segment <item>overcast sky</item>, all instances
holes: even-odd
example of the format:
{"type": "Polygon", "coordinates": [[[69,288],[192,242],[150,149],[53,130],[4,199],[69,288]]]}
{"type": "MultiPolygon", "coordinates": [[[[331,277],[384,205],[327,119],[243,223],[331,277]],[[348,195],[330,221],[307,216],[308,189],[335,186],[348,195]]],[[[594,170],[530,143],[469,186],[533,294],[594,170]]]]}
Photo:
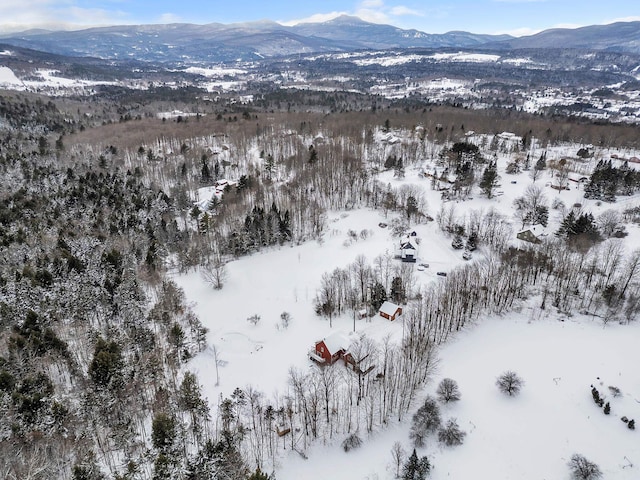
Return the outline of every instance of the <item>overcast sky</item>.
{"type": "Polygon", "coordinates": [[[636,0],[373,0],[348,1],[326,0],[304,1],[254,0],[5,0],[0,0],[0,30],[23,30],[34,27],[47,28],[72,28],[108,25],[186,22],[202,24],[211,23],[233,23],[268,19],[285,24],[307,21],[324,21],[342,14],[355,15],[367,21],[390,24],[406,29],[413,28],[429,33],[442,33],[453,30],[462,30],[477,33],[509,33],[515,35],[524,35],[555,27],[574,27],[623,21],[640,20],[640,2],[636,0]]]}

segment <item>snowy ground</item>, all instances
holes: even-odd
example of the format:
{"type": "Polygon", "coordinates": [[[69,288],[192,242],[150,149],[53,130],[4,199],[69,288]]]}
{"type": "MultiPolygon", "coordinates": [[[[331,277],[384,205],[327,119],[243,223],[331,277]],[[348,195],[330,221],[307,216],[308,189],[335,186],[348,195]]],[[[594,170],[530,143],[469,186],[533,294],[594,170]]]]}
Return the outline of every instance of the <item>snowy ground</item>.
{"type": "MultiPolygon", "coordinates": [[[[500,318],[484,318],[441,348],[438,372],[424,393],[433,393],[441,377],[451,377],[459,383],[463,399],[443,408],[443,418],[455,417],[468,435],[463,446],[442,449],[432,437],[423,451],[435,466],[431,479],[490,478],[494,480],[569,479],[567,460],[576,452],[599,464],[606,479],[623,480],[640,479],[640,432],[629,430],[619,418],[624,415],[640,421],[640,351],[637,347],[640,324],[620,325],[582,317],[561,318],[552,310],[541,311],[535,297],[519,311],[500,318]],[[511,398],[500,393],[495,386],[495,378],[506,370],[514,370],[527,382],[520,396],[511,398]],[[611,402],[611,415],[605,416],[590,397],[592,384],[611,402]],[[615,399],[607,387],[619,387],[623,395],[615,399]]],[[[197,373],[213,409],[221,398],[229,396],[236,387],[253,386],[268,396],[286,391],[289,367],[311,368],[306,354],[316,341],[336,330],[353,335],[354,321],[351,315],[334,318],[332,324],[313,313],[313,300],[323,274],[352,263],[359,254],[371,261],[379,254],[393,253],[398,241],[389,228],[379,228],[379,222],[390,222],[378,211],[361,210],[330,214],[324,241],[264,251],[227,264],[228,277],[222,290],[216,292],[195,272],[176,278],[209,333],[209,348],[190,362],[188,368],[197,373]],[[287,329],[280,327],[280,313],[287,311],[293,319],[287,329]],[[348,230],[369,232],[367,239],[350,240],[348,230]],[[256,326],[246,320],[255,313],[262,318],[256,326]],[[214,346],[218,357],[219,384],[214,363],[214,346]]],[[[335,479],[393,479],[391,445],[398,440],[409,453],[408,421],[372,433],[361,449],[345,454],[340,447],[341,438],[308,449],[308,461],[295,454],[281,459],[278,480],[317,478],[318,472],[335,479]]],[[[436,271],[447,271],[463,263],[460,251],[453,250],[448,239],[433,222],[415,227],[421,240],[418,262],[430,263],[430,268],[415,272],[416,289],[422,284],[440,281],[436,271]]],[[[508,155],[499,156],[500,195],[490,201],[475,191],[473,201],[454,203],[460,216],[471,209],[495,208],[512,218],[512,203],[532,181],[526,172],[512,176],[503,174],[508,155]]],[[[538,182],[550,201],[559,196],[568,208],[579,202],[596,216],[606,209],[638,205],[638,198],[622,198],[612,205],[585,200],[581,189],[571,182],[571,190],[559,193],[551,188],[547,173],[538,182]]],[[[430,189],[430,180],[418,177],[419,169],[410,169],[402,181],[387,173],[380,178],[398,188],[402,183],[422,186],[429,213],[434,217],[440,205],[440,193],[430,189]]],[[[390,322],[378,317],[370,320],[355,320],[355,332],[377,338],[402,335],[402,321],[390,322]]],[[[624,240],[631,249],[640,245],[640,229],[628,225],[630,235],[624,240]]],[[[549,232],[554,233],[561,218],[559,212],[551,209],[549,232]]],[[[570,155],[560,150],[549,155],[570,155]]],[[[473,255],[481,259],[481,250],[473,255]]]]}
{"type": "MultiPolygon", "coordinates": [[[[599,465],[606,479],[640,479],[640,442],[638,431],[630,431],[620,419],[621,415],[640,419],[640,378],[637,373],[640,357],[637,340],[640,336],[640,324],[606,326],[584,318],[562,321],[545,317],[533,319],[528,311],[505,318],[484,319],[480,324],[465,331],[441,349],[439,371],[427,390],[432,394],[441,378],[450,377],[458,382],[462,395],[461,401],[442,408],[443,419],[456,417],[461,428],[468,433],[461,447],[441,448],[433,437],[419,454],[428,455],[434,467],[430,478],[436,480],[477,478],[497,480],[569,479],[567,462],[573,453],[580,453],[599,465]],[[495,378],[508,368],[514,370],[526,381],[520,396],[510,397],[501,394],[495,386],[495,378]],[[592,384],[611,401],[611,414],[607,417],[592,401],[590,390],[592,384]],[[614,399],[607,389],[609,385],[621,388],[622,396],[614,399]]],[[[278,480],[311,479],[320,467],[326,477],[340,479],[393,479],[391,447],[398,440],[410,453],[409,424],[393,424],[387,430],[374,433],[360,450],[344,453],[338,443],[311,450],[307,461],[292,453],[277,474],[278,480]]]]}

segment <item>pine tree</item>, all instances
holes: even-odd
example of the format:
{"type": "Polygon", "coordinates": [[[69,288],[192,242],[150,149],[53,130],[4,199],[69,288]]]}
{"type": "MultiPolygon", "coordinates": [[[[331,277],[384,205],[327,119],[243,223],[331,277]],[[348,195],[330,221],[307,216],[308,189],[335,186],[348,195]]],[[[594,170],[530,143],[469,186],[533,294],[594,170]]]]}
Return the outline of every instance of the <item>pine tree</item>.
{"type": "Polygon", "coordinates": [[[403,480],[424,480],[430,472],[431,466],[426,456],[418,458],[415,447],[413,452],[403,467],[403,470],[401,478],[403,480]]]}
{"type": "Polygon", "coordinates": [[[497,185],[498,177],[496,163],[492,161],[488,164],[483,173],[482,178],[479,184],[482,191],[488,198],[492,198],[494,189],[497,185]]]}
{"type": "Polygon", "coordinates": [[[371,293],[371,305],[374,311],[378,311],[382,305],[387,299],[387,295],[386,291],[384,287],[380,282],[376,282],[373,287],[371,293]]]}
{"type": "Polygon", "coordinates": [[[398,276],[393,278],[391,285],[390,294],[390,298],[394,303],[399,304],[404,303],[406,296],[402,279],[402,278],[398,276]]]}

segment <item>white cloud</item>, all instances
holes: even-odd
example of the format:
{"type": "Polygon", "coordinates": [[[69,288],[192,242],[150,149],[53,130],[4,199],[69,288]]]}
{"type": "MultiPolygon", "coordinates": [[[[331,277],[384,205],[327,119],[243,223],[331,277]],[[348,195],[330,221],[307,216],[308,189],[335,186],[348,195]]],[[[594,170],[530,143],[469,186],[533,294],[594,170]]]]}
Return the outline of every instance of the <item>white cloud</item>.
{"type": "Polygon", "coordinates": [[[373,23],[390,23],[390,19],[388,15],[381,10],[377,10],[366,8],[360,8],[353,14],[365,21],[373,23]]]}
{"type": "Polygon", "coordinates": [[[72,0],[21,0],[19,9],[13,4],[9,5],[8,2],[0,2],[0,30],[7,31],[17,31],[32,28],[68,29],[85,28],[89,26],[108,25],[127,22],[127,15],[120,11],[112,11],[96,8],[84,8],[76,6],[72,0]]]}
{"type": "Polygon", "coordinates": [[[516,37],[520,37],[533,35],[538,33],[542,31],[541,29],[534,29],[526,27],[516,28],[518,29],[507,30],[494,32],[491,34],[498,35],[504,35],[502,34],[510,35],[516,37]]]}
{"type": "Polygon", "coordinates": [[[336,18],[342,15],[350,15],[350,13],[343,11],[339,12],[337,11],[327,13],[320,13],[309,16],[304,18],[285,21],[277,21],[282,25],[287,26],[291,26],[303,23],[316,23],[325,22],[336,18]]]}
{"type": "Polygon", "coordinates": [[[362,8],[374,8],[378,7],[379,8],[384,6],[384,4],[383,0],[363,0],[360,4],[361,9],[362,8]]]}
{"type": "Polygon", "coordinates": [[[605,21],[604,24],[608,24],[620,22],[631,22],[640,21],[640,16],[627,16],[629,17],[625,17],[614,19],[609,21],[605,21]]]}
{"type": "Polygon", "coordinates": [[[395,6],[389,11],[390,15],[397,16],[424,16],[424,13],[418,11],[404,6],[395,6]]]}
{"type": "Polygon", "coordinates": [[[165,13],[159,16],[158,22],[163,24],[167,23],[183,23],[185,22],[183,18],[178,15],[171,13],[165,13]]]}

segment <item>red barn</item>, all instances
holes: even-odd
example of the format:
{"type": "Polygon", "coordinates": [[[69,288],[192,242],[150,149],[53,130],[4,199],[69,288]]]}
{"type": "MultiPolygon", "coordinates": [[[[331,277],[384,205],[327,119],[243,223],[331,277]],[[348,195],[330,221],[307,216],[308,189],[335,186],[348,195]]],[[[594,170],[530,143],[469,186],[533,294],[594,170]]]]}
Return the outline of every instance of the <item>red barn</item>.
{"type": "Polygon", "coordinates": [[[379,315],[387,319],[392,321],[396,319],[396,317],[402,315],[402,307],[394,303],[389,301],[385,301],[382,305],[379,310],[379,315]]]}
{"type": "Polygon", "coordinates": [[[347,338],[340,332],[335,332],[321,340],[316,342],[314,349],[309,352],[309,358],[314,361],[321,364],[331,364],[344,356],[348,350],[349,342],[347,338]]]}

